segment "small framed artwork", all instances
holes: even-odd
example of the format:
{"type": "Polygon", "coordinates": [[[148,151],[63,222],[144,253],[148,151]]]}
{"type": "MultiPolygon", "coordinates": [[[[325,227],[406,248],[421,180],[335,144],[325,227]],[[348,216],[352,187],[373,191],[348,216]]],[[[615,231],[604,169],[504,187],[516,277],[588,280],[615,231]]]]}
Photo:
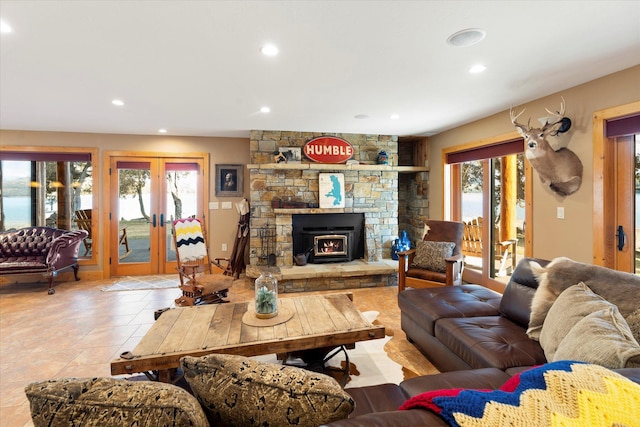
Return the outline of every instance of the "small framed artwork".
{"type": "Polygon", "coordinates": [[[215,188],[215,195],[221,197],[243,197],[243,166],[239,165],[217,164],[215,168],[216,173],[215,188]]]}
{"type": "Polygon", "coordinates": [[[301,147],[279,147],[280,159],[285,159],[285,162],[292,163],[300,163],[302,158],[302,154],[301,147]]]}

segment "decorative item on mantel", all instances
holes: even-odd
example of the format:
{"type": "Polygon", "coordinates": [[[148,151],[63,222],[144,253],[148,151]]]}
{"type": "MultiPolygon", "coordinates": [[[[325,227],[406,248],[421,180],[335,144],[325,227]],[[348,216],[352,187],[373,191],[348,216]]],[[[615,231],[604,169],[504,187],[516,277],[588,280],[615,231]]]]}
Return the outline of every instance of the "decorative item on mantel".
{"type": "Polygon", "coordinates": [[[304,153],[307,158],[314,162],[323,163],[344,163],[351,159],[354,153],[353,146],[347,141],[341,138],[328,136],[322,136],[310,140],[304,145],[303,150],[304,153]]]}
{"type": "Polygon", "coordinates": [[[387,152],[383,150],[378,153],[377,162],[379,164],[384,165],[388,164],[388,154],[386,153],[387,152]]]}
{"type": "Polygon", "coordinates": [[[268,319],[278,315],[277,279],[269,272],[262,272],[259,277],[255,281],[255,309],[256,317],[262,319],[268,319]]]}

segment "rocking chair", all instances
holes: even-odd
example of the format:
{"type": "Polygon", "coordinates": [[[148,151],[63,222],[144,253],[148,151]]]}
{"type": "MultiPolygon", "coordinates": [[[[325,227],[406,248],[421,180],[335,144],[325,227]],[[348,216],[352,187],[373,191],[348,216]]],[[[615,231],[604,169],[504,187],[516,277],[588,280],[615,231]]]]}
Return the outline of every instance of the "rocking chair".
{"type": "Polygon", "coordinates": [[[177,269],[180,277],[180,288],[184,294],[175,300],[176,306],[189,306],[201,304],[219,303],[228,302],[223,299],[227,296],[228,289],[232,286],[233,278],[223,274],[224,270],[211,262],[209,258],[208,247],[205,228],[200,220],[196,218],[186,218],[173,221],[172,228],[178,265],[177,269]]]}

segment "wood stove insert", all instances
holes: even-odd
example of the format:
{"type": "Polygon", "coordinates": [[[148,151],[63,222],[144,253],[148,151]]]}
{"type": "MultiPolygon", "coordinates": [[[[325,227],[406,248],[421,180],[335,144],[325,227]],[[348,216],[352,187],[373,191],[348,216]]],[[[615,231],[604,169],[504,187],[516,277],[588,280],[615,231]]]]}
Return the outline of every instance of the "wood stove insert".
{"type": "Polygon", "coordinates": [[[293,238],[294,255],[300,253],[309,253],[308,263],[346,262],[364,257],[364,214],[301,214],[292,216],[293,238]]]}

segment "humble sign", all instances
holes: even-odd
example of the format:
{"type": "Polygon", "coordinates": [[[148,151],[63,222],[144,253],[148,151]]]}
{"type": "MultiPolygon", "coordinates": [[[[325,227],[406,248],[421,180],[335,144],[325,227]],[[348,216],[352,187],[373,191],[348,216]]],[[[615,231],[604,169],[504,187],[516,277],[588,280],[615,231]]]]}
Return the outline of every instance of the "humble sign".
{"type": "Polygon", "coordinates": [[[304,154],[312,161],[322,163],[344,163],[353,156],[353,148],[351,144],[345,140],[335,137],[319,137],[311,140],[306,143],[303,149],[304,154]]]}

